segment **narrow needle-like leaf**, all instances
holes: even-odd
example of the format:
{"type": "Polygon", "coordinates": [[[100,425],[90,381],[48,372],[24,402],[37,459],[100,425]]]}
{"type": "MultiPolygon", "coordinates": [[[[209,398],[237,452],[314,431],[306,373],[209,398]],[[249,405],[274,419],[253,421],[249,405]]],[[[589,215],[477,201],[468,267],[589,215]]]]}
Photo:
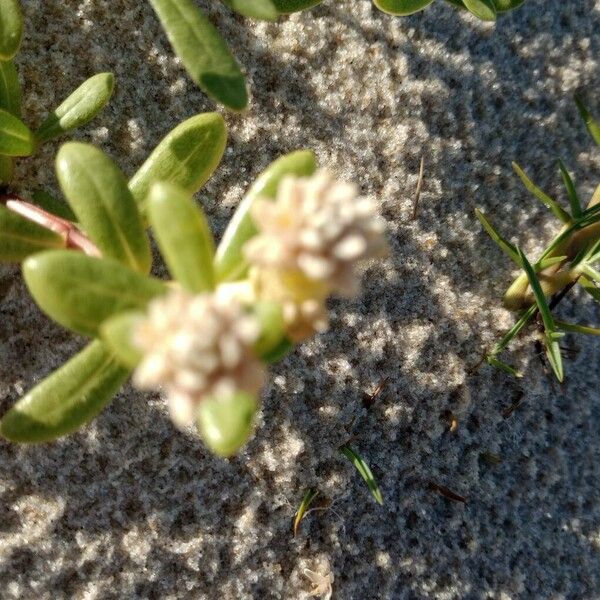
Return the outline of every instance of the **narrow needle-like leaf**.
{"type": "Polygon", "coordinates": [[[558,203],[537,186],[533,182],[516,162],[513,162],[512,165],[515,172],[519,177],[526,188],[530,192],[552,211],[552,212],[562,223],[571,223],[572,219],[568,213],[558,205],[558,203]]]}
{"type": "Polygon", "coordinates": [[[575,186],[571,177],[563,161],[559,159],[559,168],[566,188],[571,210],[572,217],[576,219],[580,217],[582,213],[581,205],[575,186]]]}
{"type": "Polygon", "coordinates": [[[293,526],[293,531],[294,537],[296,536],[301,522],[306,515],[307,511],[312,503],[318,495],[318,490],[312,489],[308,489],[305,493],[302,500],[300,505],[295,515],[293,526]]]}
{"type": "Polygon", "coordinates": [[[342,445],[340,450],[353,464],[365,481],[376,501],[381,505],[383,505],[383,497],[375,479],[367,463],[348,445],[342,445]]]}
{"type": "Polygon", "coordinates": [[[518,253],[516,247],[501,235],[487,218],[482,211],[476,208],[475,213],[477,217],[490,237],[516,264],[520,265],[518,253]]]}
{"type": "Polygon", "coordinates": [[[584,121],[587,128],[590,133],[596,144],[600,146],[600,123],[595,120],[584,104],[580,97],[576,95],[575,97],[575,101],[580,114],[584,121]]]}
{"type": "Polygon", "coordinates": [[[600,336],[600,328],[585,325],[568,323],[560,320],[556,320],[555,325],[559,328],[565,331],[570,332],[585,334],[589,335],[600,336]]]}

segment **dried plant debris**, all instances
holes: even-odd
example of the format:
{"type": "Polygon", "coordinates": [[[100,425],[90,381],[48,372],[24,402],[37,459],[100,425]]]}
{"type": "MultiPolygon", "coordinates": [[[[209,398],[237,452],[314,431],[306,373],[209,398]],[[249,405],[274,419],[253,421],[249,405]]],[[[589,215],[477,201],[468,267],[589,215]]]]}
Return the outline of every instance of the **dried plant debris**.
{"type": "MultiPolygon", "coordinates": [[[[504,295],[504,306],[520,313],[517,322],[486,356],[488,363],[516,376],[523,376],[514,367],[501,360],[499,356],[524,327],[538,317],[547,359],[558,381],[564,381],[563,361],[559,341],[565,334],[571,332],[592,335],[600,335],[600,328],[588,324],[568,323],[555,318],[552,311],[575,285],[579,286],[596,301],[600,302],[600,273],[597,269],[597,264],[600,260],[600,185],[596,190],[587,206],[583,207],[572,179],[562,160],[559,165],[569,200],[569,210],[564,209],[559,203],[534,184],[518,165],[514,165],[515,171],[527,189],[548,208],[563,225],[558,234],[535,261],[530,262],[523,252],[500,234],[481,211],[476,210],[476,215],[489,235],[497,244],[522,270],[504,295]]],[[[600,144],[600,127],[578,99],[578,107],[594,140],[600,144]]]]}

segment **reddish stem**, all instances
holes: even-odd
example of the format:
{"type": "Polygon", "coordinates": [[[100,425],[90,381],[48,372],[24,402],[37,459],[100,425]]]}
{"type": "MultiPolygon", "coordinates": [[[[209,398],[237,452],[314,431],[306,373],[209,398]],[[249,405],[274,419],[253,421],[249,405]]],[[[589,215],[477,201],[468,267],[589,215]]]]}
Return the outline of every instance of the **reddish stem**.
{"type": "Polygon", "coordinates": [[[20,215],[26,219],[54,232],[61,236],[65,243],[65,247],[81,251],[90,256],[101,257],[101,252],[95,245],[76,225],[69,221],[44,210],[38,206],[24,200],[15,194],[0,195],[0,202],[5,205],[8,209],[20,215]]]}

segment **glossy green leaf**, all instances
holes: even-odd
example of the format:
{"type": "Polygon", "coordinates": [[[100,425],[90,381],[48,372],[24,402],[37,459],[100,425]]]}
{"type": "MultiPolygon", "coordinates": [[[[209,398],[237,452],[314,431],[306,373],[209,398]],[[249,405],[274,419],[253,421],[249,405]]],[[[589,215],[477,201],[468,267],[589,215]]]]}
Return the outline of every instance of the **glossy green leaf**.
{"type": "Polygon", "coordinates": [[[174,184],[166,183],[157,183],[152,187],[148,200],[148,217],[160,249],[171,274],[185,289],[195,293],[213,290],[215,283],[213,260],[215,247],[213,237],[203,211],[194,202],[190,194],[174,184]]]}
{"type": "Polygon", "coordinates": [[[198,410],[197,425],[199,433],[207,446],[215,453],[221,456],[228,457],[234,454],[247,442],[253,431],[255,418],[258,408],[258,403],[255,397],[248,393],[240,391],[232,395],[224,398],[207,398],[202,401],[198,410]]]}
{"type": "Polygon", "coordinates": [[[71,142],[62,146],[57,156],[56,167],[58,178],[63,192],[83,229],[100,250],[103,256],[116,259],[133,269],[143,273],[149,272],[151,264],[151,254],[149,242],[140,213],[128,187],[126,179],[117,166],[107,155],[92,145],[75,142],[71,142]]]}
{"type": "Polygon", "coordinates": [[[580,218],[582,210],[580,201],[573,181],[565,165],[562,160],[559,160],[559,168],[566,188],[571,210],[571,214],[574,219],[580,218]]]}
{"type": "Polygon", "coordinates": [[[548,359],[553,369],[558,380],[562,382],[564,378],[564,373],[562,359],[558,342],[558,337],[556,328],[541,285],[533,268],[522,251],[518,249],[524,271],[527,275],[533,294],[545,328],[545,340],[548,359]]]}
{"type": "Polygon", "coordinates": [[[63,237],[27,219],[3,206],[0,206],[0,261],[7,262],[20,262],[32,254],[45,250],[62,248],[65,244],[63,237]]]}
{"type": "Polygon", "coordinates": [[[267,21],[275,21],[279,14],[272,0],[222,0],[222,2],[240,14],[244,16],[267,21]]]}
{"type": "Polygon", "coordinates": [[[0,59],[5,61],[10,60],[14,57],[20,47],[23,31],[23,17],[19,0],[0,0],[0,59]]]}
{"type": "Polygon", "coordinates": [[[319,4],[323,1],[321,0],[272,0],[280,14],[288,14],[310,8],[319,4]]]}
{"type": "Polygon", "coordinates": [[[589,132],[596,143],[596,144],[600,146],[600,123],[596,120],[593,117],[579,96],[575,96],[575,101],[580,114],[589,132]]]}
{"type": "Polygon", "coordinates": [[[94,341],[30,391],[9,410],[0,422],[0,435],[12,441],[29,443],[49,441],[77,430],[100,413],[127,378],[129,372],[118,364],[103,344],[98,341],[94,341]]]}
{"type": "Polygon", "coordinates": [[[42,310],[61,325],[75,332],[90,336],[98,336],[98,329],[105,320],[118,313],[133,309],[143,310],[151,299],[166,292],[167,288],[163,282],[134,272],[115,260],[94,258],[81,253],[65,250],[42,252],[32,256],[23,263],[24,278],[32,295],[42,310]]]}
{"type": "Polygon", "coordinates": [[[426,7],[434,1],[432,0],[373,0],[374,5],[384,12],[393,15],[403,16],[412,14],[424,9],[426,7]]]}
{"type": "Polygon", "coordinates": [[[9,183],[12,179],[14,172],[14,160],[12,157],[6,156],[0,154],[0,184],[5,184],[9,183]]]}
{"type": "Polygon", "coordinates": [[[21,115],[21,88],[16,67],[13,61],[0,61],[0,108],[10,113],[19,119],[21,115]]]}
{"type": "Polygon", "coordinates": [[[143,357],[143,353],[134,345],[134,334],[135,328],[145,317],[144,313],[139,311],[127,311],[116,315],[104,321],[100,327],[99,333],[101,338],[117,359],[122,365],[131,369],[135,369],[143,357]]]}
{"type": "Polygon", "coordinates": [[[113,93],[114,85],[114,77],[112,73],[100,73],[88,79],[80,86],[49,115],[35,133],[38,142],[45,142],[86,124],[90,121],[105,107],[113,93]]]}
{"type": "Polygon", "coordinates": [[[256,234],[256,228],[251,219],[250,209],[256,198],[263,198],[274,199],[281,179],[289,174],[299,177],[308,176],[314,173],[317,167],[315,154],[310,151],[303,150],[290,153],[274,161],[257,179],[239,205],[230,221],[217,250],[215,263],[218,281],[230,281],[242,277],[248,267],[243,255],[242,248],[245,242],[256,234]]]}
{"type": "Polygon", "coordinates": [[[557,202],[532,182],[520,166],[514,161],[512,165],[515,172],[521,180],[527,190],[531,193],[546,206],[550,209],[555,216],[563,223],[571,223],[571,216],[563,209],[559,206],[557,202]]]}
{"type": "Polygon", "coordinates": [[[219,164],[224,153],[227,137],[226,125],[222,116],[218,113],[203,113],[195,116],[181,123],[168,134],[157,146],[145,162],[130,180],[129,187],[135,199],[143,210],[143,206],[152,184],[161,181],[173,183],[183,188],[190,194],[196,193],[209,178],[219,164]]]}
{"type": "Polygon", "coordinates": [[[20,156],[29,156],[35,152],[36,148],[36,142],[33,134],[23,122],[12,114],[0,108],[0,154],[17,157],[20,156]]]}
{"type": "Polygon", "coordinates": [[[497,12],[493,0],[462,0],[467,9],[474,15],[480,19],[487,21],[495,21],[497,17],[497,12]]]}
{"type": "Polygon", "coordinates": [[[286,336],[286,331],[281,304],[275,302],[265,301],[261,301],[253,304],[252,311],[260,326],[260,335],[254,347],[255,353],[262,358],[271,356],[273,352],[280,348],[281,344],[289,341],[286,336]]]}
{"type": "Polygon", "coordinates": [[[50,213],[68,221],[77,222],[77,217],[68,204],[61,200],[56,198],[51,194],[45,190],[38,188],[32,193],[32,200],[36,205],[50,213]]]}
{"type": "Polygon", "coordinates": [[[495,6],[498,13],[509,12],[507,11],[513,10],[519,7],[524,4],[525,0],[493,0],[495,6]]]}
{"type": "Polygon", "coordinates": [[[247,105],[248,100],[245,79],[235,59],[229,50],[227,45],[217,30],[192,0],[149,0],[160,20],[173,47],[194,82],[208,95],[233,110],[243,110],[247,105]]]}
{"type": "Polygon", "coordinates": [[[383,499],[382,494],[372,473],[367,463],[348,445],[342,445],[340,450],[353,464],[367,484],[375,500],[381,505],[383,505],[383,499]]]}

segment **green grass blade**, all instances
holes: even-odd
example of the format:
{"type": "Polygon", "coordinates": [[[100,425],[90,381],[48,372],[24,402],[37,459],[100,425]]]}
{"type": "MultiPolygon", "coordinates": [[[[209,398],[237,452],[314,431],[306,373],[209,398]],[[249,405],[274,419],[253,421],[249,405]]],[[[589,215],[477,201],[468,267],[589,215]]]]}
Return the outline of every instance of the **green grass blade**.
{"type": "Polygon", "coordinates": [[[502,352],[531,319],[537,313],[538,309],[537,305],[531,305],[514,325],[502,338],[494,347],[487,357],[494,357],[502,352]]]}
{"type": "Polygon", "coordinates": [[[158,183],[152,187],[148,202],[148,217],[160,249],[171,274],[183,287],[191,292],[198,293],[212,290],[215,285],[215,276],[213,262],[215,247],[213,237],[203,211],[194,202],[190,194],[174,184],[158,183]]]}
{"type": "Polygon", "coordinates": [[[219,164],[224,153],[227,137],[226,125],[221,114],[212,112],[196,115],[181,123],[165,136],[129,182],[129,188],[143,213],[145,209],[145,201],[154,182],[168,182],[178,185],[191,194],[196,193],[209,178],[219,164]]]}
{"type": "Polygon", "coordinates": [[[478,209],[475,209],[476,216],[492,240],[517,264],[520,265],[519,256],[516,247],[502,236],[495,228],[482,211],[478,209]]]}
{"type": "Polygon", "coordinates": [[[545,339],[548,359],[555,373],[558,380],[562,382],[564,378],[564,373],[560,348],[557,339],[557,331],[539,280],[533,268],[522,251],[518,249],[524,271],[527,275],[531,288],[545,328],[545,339]]]}
{"type": "Polygon", "coordinates": [[[575,101],[580,114],[589,132],[596,143],[596,144],[600,146],[600,123],[596,120],[593,117],[579,96],[575,95],[575,101]]]}
{"type": "Polygon", "coordinates": [[[563,161],[559,159],[559,168],[566,188],[571,210],[571,214],[574,220],[582,216],[582,212],[581,203],[578,196],[574,183],[563,161]]]}
{"type": "Polygon", "coordinates": [[[17,118],[21,118],[21,88],[16,67],[13,61],[4,61],[0,60],[0,108],[10,113],[17,118]]]}
{"type": "Polygon", "coordinates": [[[555,323],[557,327],[564,331],[569,332],[585,334],[587,335],[600,336],[600,328],[585,325],[568,323],[560,320],[556,320],[555,323]]]}
{"type": "Polygon", "coordinates": [[[510,365],[507,364],[493,356],[486,357],[486,362],[490,365],[495,367],[515,377],[520,378],[522,377],[522,373],[510,365]]]}
{"type": "Polygon", "coordinates": [[[21,157],[29,156],[35,152],[37,146],[33,134],[25,124],[11,113],[4,110],[0,109],[0,154],[16,157],[23,156],[21,157]]]}
{"type": "Polygon", "coordinates": [[[340,446],[340,451],[349,459],[358,471],[365,481],[376,501],[381,505],[383,505],[383,499],[382,494],[372,473],[368,465],[352,448],[347,445],[340,446]]]}
{"type": "Polygon", "coordinates": [[[114,88],[114,77],[112,73],[100,73],[88,79],[73,92],[52,112],[35,132],[36,138],[41,144],[84,125],[91,121],[106,105],[111,98],[114,88]]]}
{"type": "Polygon", "coordinates": [[[171,44],[194,82],[208,95],[229,108],[238,111],[246,108],[248,100],[245,79],[236,61],[225,42],[217,30],[192,0],[149,0],[163,26],[171,44]]]}
{"type": "Polygon", "coordinates": [[[0,0],[0,60],[7,61],[12,59],[18,51],[21,43],[23,32],[23,18],[19,0],[0,0]]]}
{"type": "Polygon", "coordinates": [[[280,180],[287,175],[291,175],[299,177],[308,176],[314,173],[316,169],[316,157],[312,151],[301,150],[287,154],[273,162],[258,178],[251,187],[236,210],[227,227],[216,253],[215,265],[218,281],[230,281],[241,278],[247,269],[247,264],[243,255],[242,247],[257,231],[250,215],[250,208],[257,198],[275,199],[280,180]]]}
{"type": "Polygon", "coordinates": [[[599,282],[600,282],[600,272],[589,265],[585,265],[583,268],[583,271],[588,278],[594,281],[599,282]]]}
{"type": "Polygon", "coordinates": [[[305,517],[310,506],[319,494],[318,490],[312,489],[308,489],[305,493],[298,509],[295,514],[293,525],[293,533],[294,537],[296,537],[301,522],[305,517]]]}
{"type": "Polygon", "coordinates": [[[30,391],[7,412],[0,422],[0,435],[14,442],[35,443],[50,441],[77,430],[96,416],[104,408],[127,378],[129,371],[117,364],[111,354],[101,342],[94,341],[30,391]]]}
{"type": "Polygon", "coordinates": [[[128,187],[126,179],[115,163],[99,149],[89,144],[71,142],[62,146],[57,156],[56,167],[58,178],[63,192],[84,230],[100,250],[103,256],[116,259],[129,267],[142,273],[149,272],[152,260],[149,242],[140,213],[128,187]]]}
{"type": "Polygon", "coordinates": [[[3,206],[0,206],[0,262],[21,262],[31,255],[44,250],[64,248],[65,240],[59,235],[27,219],[3,206]]]}
{"type": "Polygon", "coordinates": [[[23,272],[26,283],[33,297],[44,312],[63,326],[77,333],[93,337],[98,335],[100,325],[115,314],[132,309],[145,310],[147,303],[153,298],[167,292],[167,286],[161,281],[136,273],[114,260],[96,258],[68,250],[58,250],[39,253],[28,258],[23,264],[23,272]]]}
{"type": "Polygon", "coordinates": [[[526,189],[551,210],[554,215],[562,222],[566,224],[571,223],[572,219],[568,213],[558,205],[558,203],[537,186],[533,182],[516,162],[513,162],[512,165],[515,172],[522,182],[526,189]]]}
{"type": "Polygon", "coordinates": [[[583,276],[579,278],[578,282],[591,297],[595,300],[600,303],[600,287],[596,286],[591,280],[583,276]]]}

